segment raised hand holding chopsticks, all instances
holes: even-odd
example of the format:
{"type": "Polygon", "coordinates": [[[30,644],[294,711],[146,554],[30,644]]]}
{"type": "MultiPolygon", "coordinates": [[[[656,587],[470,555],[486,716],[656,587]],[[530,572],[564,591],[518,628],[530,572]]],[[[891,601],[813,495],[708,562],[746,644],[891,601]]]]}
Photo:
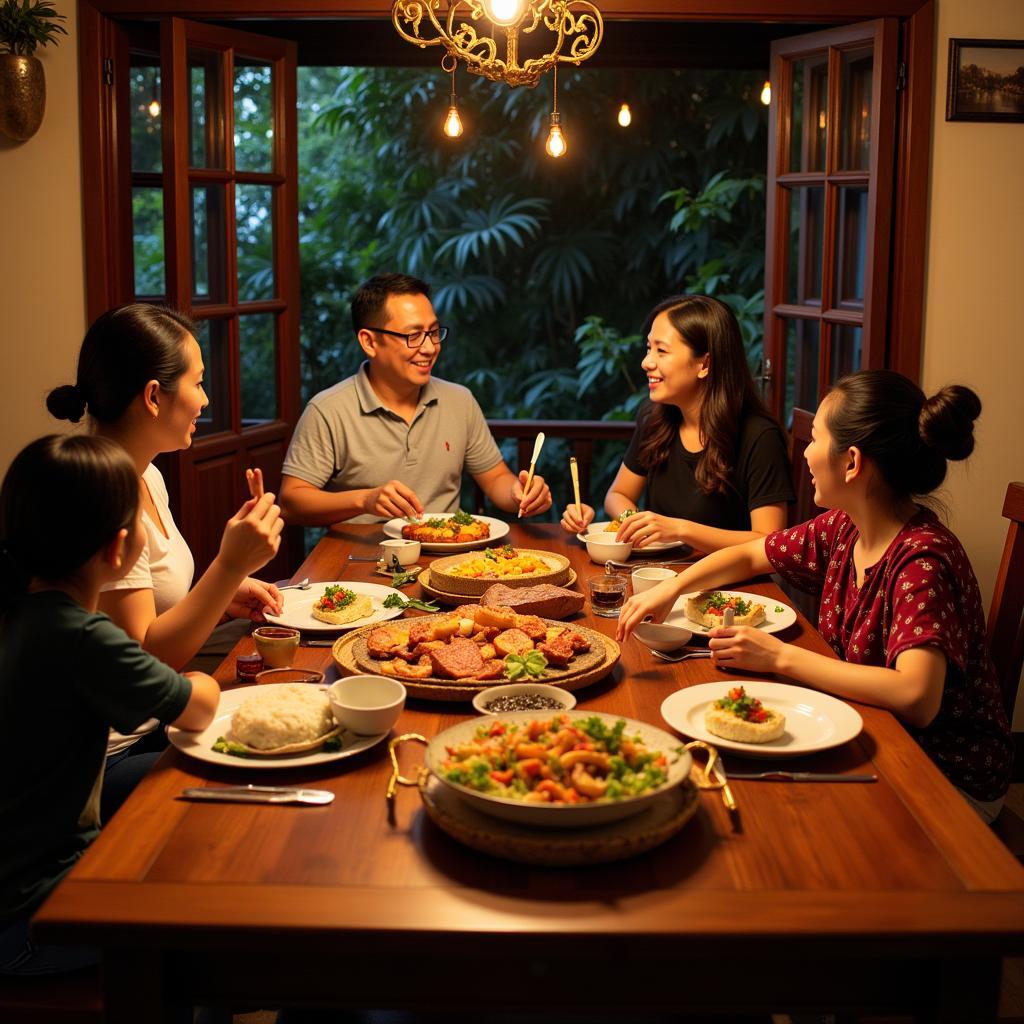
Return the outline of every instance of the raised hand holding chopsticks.
{"type": "Polygon", "coordinates": [[[541,477],[534,475],[537,461],[546,436],[542,432],[537,435],[531,460],[529,471],[520,471],[518,479],[514,482],[512,496],[518,507],[518,517],[528,516],[545,510],[551,506],[550,490],[541,477]]]}

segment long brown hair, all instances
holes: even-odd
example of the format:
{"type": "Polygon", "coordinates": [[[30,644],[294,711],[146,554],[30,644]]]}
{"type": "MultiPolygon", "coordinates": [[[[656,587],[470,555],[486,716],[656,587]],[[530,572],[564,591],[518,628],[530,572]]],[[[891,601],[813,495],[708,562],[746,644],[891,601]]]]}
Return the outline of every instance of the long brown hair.
{"type": "MultiPolygon", "coordinates": [[[[747,362],[738,324],[731,310],[719,300],[704,295],[680,295],[664,300],[649,313],[644,329],[645,338],[659,314],[665,313],[682,340],[698,358],[709,355],[708,374],[704,381],[698,428],[705,447],[695,470],[696,482],[705,494],[724,493],[735,488],[732,479],[740,423],[744,416],[753,413],[770,416],[757,394],[747,362]]],[[[654,403],[641,422],[642,433],[638,454],[639,462],[650,473],[668,459],[683,419],[681,410],[672,405],[654,403]]]]}

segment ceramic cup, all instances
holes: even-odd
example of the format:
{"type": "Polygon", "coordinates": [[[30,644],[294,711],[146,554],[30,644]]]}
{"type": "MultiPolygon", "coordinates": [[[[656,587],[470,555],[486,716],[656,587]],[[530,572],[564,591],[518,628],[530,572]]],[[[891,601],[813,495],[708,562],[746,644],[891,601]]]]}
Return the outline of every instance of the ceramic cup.
{"type": "Polygon", "coordinates": [[[396,555],[400,564],[405,567],[415,564],[421,555],[421,545],[419,541],[403,539],[388,539],[380,542],[380,555],[386,565],[390,567],[392,563],[392,555],[396,555]]]}
{"type": "Polygon", "coordinates": [[[638,568],[632,572],[631,577],[633,593],[638,594],[650,589],[666,579],[673,578],[676,574],[672,569],[663,567],[649,566],[638,568]]]}
{"type": "Polygon", "coordinates": [[[339,724],[357,734],[366,735],[376,735],[388,732],[398,719],[405,704],[406,690],[400,681],[382,676],[372,675],[356,675],[339,679],[328,687],[327,692],[334,715],[339,724]]]}
{"type": "Polygon", "coordinates": [[[257,649],[267,668],[287,668],[291,666],[300,641],[300,631],[294,628],[278,626],[261,626],[253,631],[252,635],[257,649]]]}

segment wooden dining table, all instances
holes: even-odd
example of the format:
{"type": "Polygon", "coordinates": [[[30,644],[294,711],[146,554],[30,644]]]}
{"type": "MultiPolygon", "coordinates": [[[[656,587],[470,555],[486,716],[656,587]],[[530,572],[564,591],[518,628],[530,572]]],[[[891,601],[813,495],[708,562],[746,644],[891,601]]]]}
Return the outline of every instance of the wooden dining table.
{"type": "MultiPolygon", "coordinates": [[[[876,1010],[958,1022],[995,1019],[1002,956],[1024,953],[1024,872],[889,712],[856,704],[865,725],[859,736],[834,748],[776,766],[824,772],[877,774],[875,783],[734,781],[737,812],[726,810],[720,791],[701,791],[697,813],[678,834],[652,851],[617,863],[568,868],[529,866],[476,852],[450,838],[429,820],[416,789],[400,789],[391,822],[384,796],[391,768],[386,744],[322,766],[257,772],[195,760],[169,749],[34,919],[35,934],[43,941],[101,946],[107,1019],[114,1022],[162,1021],[179,1005],[282,1006],[481,1011],[710,1014],[714,1012],[876,1010]],[[312,786],[333,790],[337,799],[322,807],[189,802],[179,798],[183,788],[248,782],[312,786]]],[[[578,693],[578,706],[661,725],[660,704],[682,687],[730,678],[706,659],[666,664],[633,639],[610,675],[578,693]]],[[[349,555],[373,556],[384,533],[378,524],[332,528],[296,573],[295,579],[381,581],[371,563],[351,561],[349,555]]],[[[510,540],[517,545],[567,554],[582,586],[604,567],[591,563],[583,546],[553,524],[512,523],[510,540]]],[[[470,705],[409,699],[395,730],[431,735],[474,714],[470,705]]],[[[815,629],[801,616],[781,639],[832,656],[815,629]]],[[[336,675],[329,648],[301,647],[294,663],[336,675]]],[[[573,621],[612,636],[616,620],[593,616],[588,607],[573,621]]],[[[216,674],[223,685],[234,684],[234,655],[254,650],[246,636],[216,674]]],[[[742,586],[777,602],[786,598],[765,578],[742,586]]]]}

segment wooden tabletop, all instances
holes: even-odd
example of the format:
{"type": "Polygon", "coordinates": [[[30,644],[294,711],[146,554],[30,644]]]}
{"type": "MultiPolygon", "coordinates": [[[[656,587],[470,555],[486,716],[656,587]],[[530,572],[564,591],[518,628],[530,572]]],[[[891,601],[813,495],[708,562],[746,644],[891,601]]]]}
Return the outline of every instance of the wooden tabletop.
{"type": "MultiPolygon", "coordinates": [[[[717,792],[701,793],[698,813],[679,835],[650,853],[618,864],[569,869],[527,867],[478,854],[452,841],[428,820],[415,790],[399,791],[395,823],[389,825],[384,796],[390,767],[385,744],[352,758],[312,768],[254,772],[202,763],[170,749],[35,918],[39,936],[52,941],[102,945],[105,949],[110,1020],[159,1019],[159,1004],[248,1000],[254,1004],[319,1003],[367,1007],[470,1008],[493,1005],[497,970],[524,983],[500,986],[501,1006],[706,1009],[953,1008],[953,1020],[967,1020],[994,1008],[1000,955],[1024,952],[1024,873],[889,712],[859,705],[865,731],[850,743],[785,765],[816,771],[877,773],[877,784],[734,782],[740,815],[730,817],[717,792]],[[316,785],[338,794],[327,807],[189,803],[175,798],[187,786],[249,782],[316,785]],[[742,984],[722,964],[743,957],[742,984]]],[[[667,665],[630,640],[612,676],[576,694],[581,706],[661,725],[660,704],[680,687],[727,678],[706,660],[667,665]]],[[[328,533],[295,577],[376,581],[371,563],[348,561],[348,554],[375,555],[381,527],[352,525],[328,533]]],[[[513,543],[562,552],[570,558],[581,582],[601,571],[578,542],[551,524],[512,524],[513,543]]],[[[395,730],[434,734],[472,713],[470,706],[410,700],[395,730]]],[[[829,655],[830,651],[803,617],[781,638],[829,655]]],[[[303,648],[295,663],[334,672],[329,648],[303,648]]],[[[234,654],[253,650],[247,637],[217,673],[222,683],[233,682],[234,654]]],[[[613,636],[615,620],[593,617],[588,610],[578,622],[613,636]]],[[[742,587],[778,599],[775,584],[755,581],[742,587]]]]}

